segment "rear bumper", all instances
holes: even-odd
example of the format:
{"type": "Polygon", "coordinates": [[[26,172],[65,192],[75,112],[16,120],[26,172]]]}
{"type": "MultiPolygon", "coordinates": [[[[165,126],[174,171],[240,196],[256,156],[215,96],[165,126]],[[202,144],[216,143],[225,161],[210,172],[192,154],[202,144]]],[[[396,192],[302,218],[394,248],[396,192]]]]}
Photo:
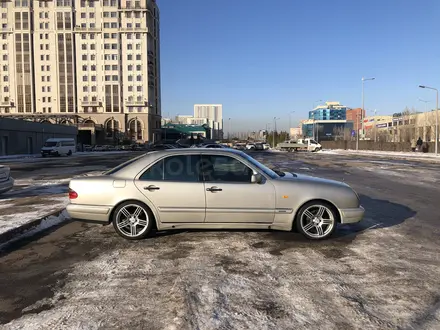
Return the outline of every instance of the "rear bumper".
{"type": "Polygon", "coordinates": [[[362,220],[364,216],[365,210],[362,206],[359,206],[359,208],[347,209],[342,209],[340,210],[341,218],[341,223],[343,224],[356,223],[362,220]]]}
{"type": "Polygon", "coordinates": [[[78,221],[90,222],[104,224],[108,224],[110,221],[110,217],[111,207],[107,206],[96,206],[76,204],[68,204],[66,209],[70,217],[71,218],[78,221]]]}
{"type": "Polygon", "coordinates": [[[9,177],[8,180],[0,182],[0,193],[3,193],[8,191],[13,188],[14,184],[14,179],[11,177],[9,177]]]}

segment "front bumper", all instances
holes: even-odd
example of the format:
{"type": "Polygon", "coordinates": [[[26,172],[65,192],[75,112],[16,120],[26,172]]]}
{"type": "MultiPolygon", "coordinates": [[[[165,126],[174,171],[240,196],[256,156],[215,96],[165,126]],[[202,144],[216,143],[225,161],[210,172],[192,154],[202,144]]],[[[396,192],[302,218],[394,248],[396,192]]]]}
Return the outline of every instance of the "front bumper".
{"type": "Polygon", "coordinates": [[[105,206],[98,206],[75,204],[68,204],[66,209],[70,217],[75,220],[80,221],[91,222],[103,224],[108,224],[110,220],[109,218],[111,209],[111,207],[105,206]]]}
{"type": "Polygon", "coordinates": [[[11,177],[10,176],[7,180],[0,182],[0,193],[3,193],[8,191],[13,188],[14,184],[14,179],[11,177]]]}
{"type": "Polygon", "coordinates": [[[356,223],[362,220],[364,216],[365,210],[362,206],[359,206],[359,208],[345,209],[341,209],[340,211],[341,219],[341,223],[344,224],[356,223]]]}

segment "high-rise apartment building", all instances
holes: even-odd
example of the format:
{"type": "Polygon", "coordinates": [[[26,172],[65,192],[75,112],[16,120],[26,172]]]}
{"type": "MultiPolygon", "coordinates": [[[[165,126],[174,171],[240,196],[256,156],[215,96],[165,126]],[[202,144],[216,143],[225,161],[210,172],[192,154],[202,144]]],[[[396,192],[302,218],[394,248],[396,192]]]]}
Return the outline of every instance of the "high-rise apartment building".
{"type": "Polygon", "coordinates": [[[63,117],[65,123],[84,122],[82,129],[103,129],[107,138],[113,138],[121,133],[135,140],[157,140],[160,136],[161,103],[160,78],[160,51],[159,10],[155,0],[42,0],[38,1],[24,0],[0,1],[0,114],[19,117],[19,115],[44,117],[48,122],[63,117]]]}
{"type": "Polygon", "coordinates": [[[220,129],[223,129],[223,127],[222,104],[195,104],[194,107],[194,117],[197,118],[207,118],[212,121],[218,122],[220,126],[220,129]]]}

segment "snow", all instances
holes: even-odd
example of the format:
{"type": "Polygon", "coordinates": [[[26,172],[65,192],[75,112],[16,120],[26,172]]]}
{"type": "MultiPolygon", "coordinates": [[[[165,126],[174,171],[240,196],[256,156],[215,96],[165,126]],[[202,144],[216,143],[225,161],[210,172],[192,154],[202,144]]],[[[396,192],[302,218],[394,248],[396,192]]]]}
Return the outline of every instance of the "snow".
{"type": "MultiPolygon", "coordinates": [[[[51,227],[59,224],[69,219],[68,212],[64,210],[56,215],[52,215],[48,216],[42,220],[40,224],[28,231],[22,234],[15,237],[7,242],[0,245],[0,252],[3,247],[23,238],[30,237],[38,233],[51,227]]],[[[43,217],[35,216],[38,214],[34,211],[34,217],[28,219],[28,221],[44,218],[43,217]]],[[[0,226],[0,233],[2,232],[2,228],[0,226]]],[[[33,212],[28,212],[31,213],[33,212]]]]}
{"type": "Polygon", "coordinates": [[[26,199],[4,200],[0,200],[0,234],[21,226],[27,223],[44,217],[52,213],[65,208],[69,201],[68,196],[48,196],[47,200],[40,198],[34,202],[31,198],[28,202],[26,199]],[[21,202],[24,205],[20,205],[21,202]]]}
{"type": "MultiPolygon", "coordinates": [[[[82,261],[65,270],[66,276],[61,285],[53,287],[54,295],[43,299],[23,309],[25,314],[4,325],[4,329],[251,329],[385,329],[410,328],[415,315],[423,315],[437,294],[438,274],[435,263],[411,263],[408,254],[435,261],[437,251],[417,248],[418,242],[408,242],[406,237],[389,228],[384,228],[367,231],[351,244],[341,246],[331,241],[318,244],[298,242],[291,237],[280,252],[280,244],[292,233],[220,232],[190,232],[154,238],[139,242],[120,242],[118,235],[108,235],[109,226],[84,232],[84,240],[99,240],[96,249],[100,251],[95,258],[82,261]]],[[[432,320],[433,330],[439,321],[432,320]]]]}
{"type": "Polygon", "coordinates": [[[440,161],[440,156],[437,156],[433,153],[427,153],[405,152],[379,151],[367,150],[357,150],[359,151],[348,149],[350,150],[337,149],[332,150],[321,150],[320,153],[329,154],[347,154],[352,155],[356,154],[363,155],[368,155],[380,157],[388,157],[386,158],[398,157],[407,159],[426,160],[440,161]]]}
{"type": "MultiPolygon", "coordinates": [[[[44,158],[39,154],[23,154],[19,155],[0,156],[0,162],[12,163],[18,162],[25,163],[34,162],[47,161],[48,159],[52,159],[52,157],[44,158]]],[[[85,157],[96,157],[106,155],[114,155],[130,153],[132,151],[107,151],[103,152],[76,152],[71,156],[62,158],[67,158],[72,159],[70,158],[85,157]]]]}

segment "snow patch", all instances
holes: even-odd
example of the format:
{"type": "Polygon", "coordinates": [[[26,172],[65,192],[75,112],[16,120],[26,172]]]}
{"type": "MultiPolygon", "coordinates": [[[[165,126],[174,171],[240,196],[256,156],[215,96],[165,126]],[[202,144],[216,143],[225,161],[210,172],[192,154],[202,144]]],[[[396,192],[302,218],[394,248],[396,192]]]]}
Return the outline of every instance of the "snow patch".
{"type": "MultiPolygon", "coordinates": [[[[42,220],[40,224],[22,234],[15,237],[7,242],[0,245],[0,251],[6,246],[14,242],[34,235],[49,228],[59,224],[69,219],[70,219],[68,214],[66,210],[62,210],[60,214],[56,215],[51,215],[42,220]]],[[[36,217],[37,213],[35,213],[32,220],[39,219],[36,217]]],[[[28,212],[31,213],[33,212],[28,212]]]]}

